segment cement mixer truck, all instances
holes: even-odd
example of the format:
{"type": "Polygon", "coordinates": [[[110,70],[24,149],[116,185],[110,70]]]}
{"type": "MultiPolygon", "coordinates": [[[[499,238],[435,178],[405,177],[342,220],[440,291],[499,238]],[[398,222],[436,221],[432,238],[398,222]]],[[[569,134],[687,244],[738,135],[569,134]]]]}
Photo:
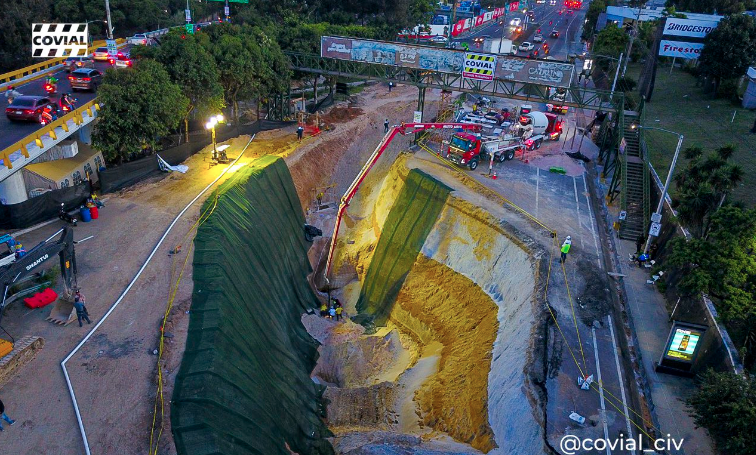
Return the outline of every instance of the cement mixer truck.
{"type": "Polygon", "coordinates": [[[448,143],[446,150],[446,158],[456,164],[464,166],[468,166],[471,170],[475,170],[482,160],[484,162],[493,158],[496,162],[502,162],[513,159],[516,153],[522,150],[524,146],[522,141],[519,137],[507,136],[492,138],[464,132],[460,132],[453,135],[448,143]]]}
{"type": "Polygon", "coordinates": [[[559,140],[563,129],[563,122],[556,114],[533,111],[520,116],[519,121],[517,126],[518,134],[522,139],[527,150],[532,150],[540,148],[543,141],[552,140],[559,140]]]}

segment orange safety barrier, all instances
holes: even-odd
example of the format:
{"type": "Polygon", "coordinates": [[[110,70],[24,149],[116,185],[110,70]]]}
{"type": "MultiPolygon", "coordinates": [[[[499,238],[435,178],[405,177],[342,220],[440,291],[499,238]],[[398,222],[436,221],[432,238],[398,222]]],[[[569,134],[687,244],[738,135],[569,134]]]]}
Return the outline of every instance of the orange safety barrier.
{"type": "MultiPolygon", "coordinates": [[[[41,73],[50,68],[62,63],[68,57],[61,57],[52,59],[33,65],[3,74],[0,74],[0,84],[5,84],[37,73],[41,73]]],[[[105,45],[105,41],[96,41],[87,49],[90,54],[97,48],[105,45]]],[[[36,77],[30,78],[18,83],[22,85],[43,76],[43,74],[40,74],[36,77]]],[[[118,45],[125,43],[125,39],[120,38],[115,40],[118,45]]],[[[0,93],[4,92],[8,89],[5,87],[0,87],[0,93]]]]}

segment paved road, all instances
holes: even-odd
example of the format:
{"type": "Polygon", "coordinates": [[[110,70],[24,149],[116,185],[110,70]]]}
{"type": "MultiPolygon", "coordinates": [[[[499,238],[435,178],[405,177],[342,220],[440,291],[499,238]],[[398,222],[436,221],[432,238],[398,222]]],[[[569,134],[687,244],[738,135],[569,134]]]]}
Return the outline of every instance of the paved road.
{"type": "MultiPolygon", "coordinates": [[[[532,42],[532,36],[540,29],[550,48],[550,56],[557,60],[566,60],[569,53],[582,53],[582,43],[580,43],[580,32],[585,16],[587,5],[572,14],[568,14],[561,1],[557,5],[541,4],[536,5],[534,9],[534,22],[525,24],[524,13],[507,13],[506,17],[500,19],[504,20],[504,25],[500,26],[496,20],[487,25],[475,30],[463,38],[455,41],[461,43],[467,43],[472,50],[477,48],[473,41],[477,37],[488,35],[492,38],[501,38],[503,33],[505,38],[511,39],[519,43],[526,41],[532,42]],[[515,35],[509,23],[513,18],[520,18],[526,28],[521,34],[515,35]],[[552,30],[557,30],[561,33],[558,39],[548,37],[552,30]]],[[[527,54],[522,52],[517,55],[524,56],[527,54]]],[[[540,44],[537,49],[542,49],[540,44]]]]}
{"type": "MultiPolygon", "coordinates": [[[[15,122],[11,121],[4,115],[5,109],[8,105],[7,99],[4,96],[0,98],[0,108],[3,112],[0,116],[0,150],[5,148],[26,137],[32,134],[37,130],[41,128],[41,125],[33,122],[15,122]]],[[[73,93],[68,80],[68,73],[63,69],[53,73],[59,81],[57,94],[53,95],[52,98],[57,101],[62,93],[71,92],[78,101],[79,105],[86,103],[96,97],[96,93],[87,91],[80,91],[73,93]]],[[[45,82],[45,78],[41,78],[19,86],[17,90],[24,95],[46,95],[43,87],[45,82]]],[[[106,62],[95,62],[95,68],[103,72],[111,66],[106,62]]],[[[128,51],[128,47],[122,49],[128,51]]]]}

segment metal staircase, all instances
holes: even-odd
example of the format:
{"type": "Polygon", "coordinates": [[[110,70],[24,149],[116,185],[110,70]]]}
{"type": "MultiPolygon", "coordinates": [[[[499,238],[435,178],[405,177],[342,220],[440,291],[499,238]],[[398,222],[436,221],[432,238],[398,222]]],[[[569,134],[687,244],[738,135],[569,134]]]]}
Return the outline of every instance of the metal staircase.
{"type": "Polygon", "coordinates": [[[650,179],[646,149],[643,140],[643,133],[641,129],[632,127],[642,124],[643,116],[643,101],[641,101],[638,112],[630,111],[624,111],[623,126],[624,152],[620,152],[623,158],[622,169],[622,186],[621,209],[626,212],[626,219],[621,222],[619,234],[620,238],[634,240],[641,234],[645,234],[649,226],[650,208],[650,179]]]}

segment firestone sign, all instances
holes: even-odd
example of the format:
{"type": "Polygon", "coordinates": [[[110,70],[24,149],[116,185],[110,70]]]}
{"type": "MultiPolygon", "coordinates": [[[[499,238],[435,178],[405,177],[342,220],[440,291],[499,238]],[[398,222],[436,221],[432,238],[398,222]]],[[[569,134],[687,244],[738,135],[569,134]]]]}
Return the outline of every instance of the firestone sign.
{"type": "Polygon", "coordinates": [[[703,43],[678,42],[676,41],[661,40],[659,54],[660,56],[673,57],[688,59],[698,59],[703,48],[703,43]]]}

